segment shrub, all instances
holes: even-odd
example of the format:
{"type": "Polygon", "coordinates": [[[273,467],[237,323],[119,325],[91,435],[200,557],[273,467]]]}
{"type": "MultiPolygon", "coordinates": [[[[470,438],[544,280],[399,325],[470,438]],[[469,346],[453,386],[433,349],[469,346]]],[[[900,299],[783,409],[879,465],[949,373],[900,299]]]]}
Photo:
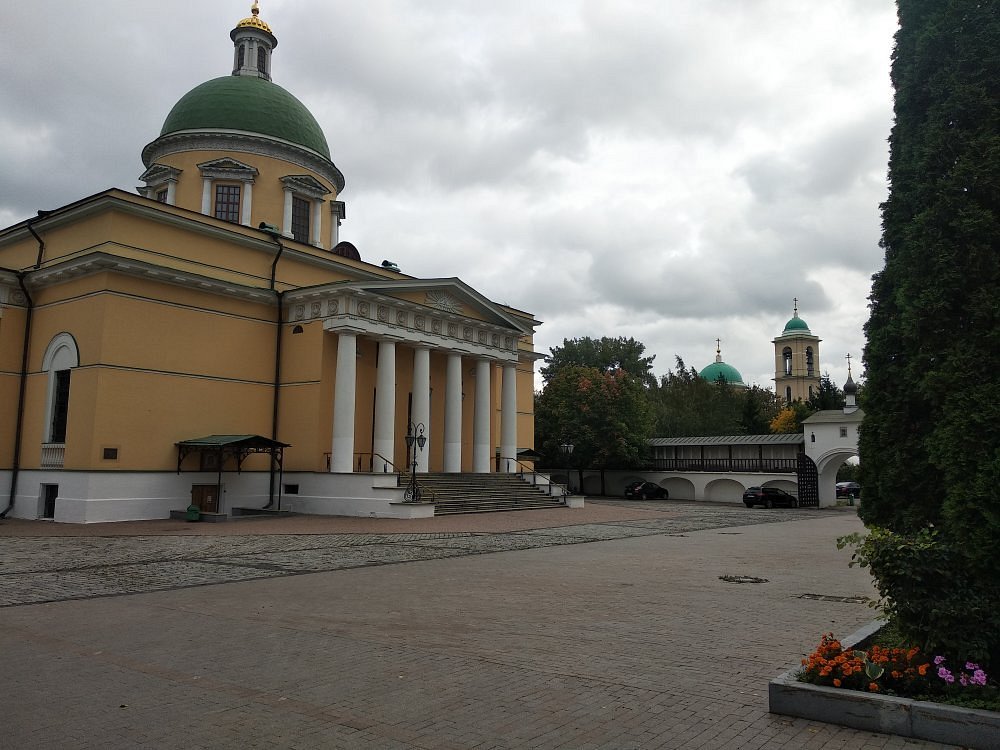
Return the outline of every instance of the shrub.
{"type": "Polygon", "coordinates": [[[973,661],[994,669],[1000,621],[1000,587],[995,579],[980,576],[962,546],[950,541],[935,528],[930,526],[912,534],[899,533],[872,526],[866,536],[856,534],[838,539],[838,547],[855,546],[851,564],[869,568],[876,582],[884,615],[897,629],[904,642],[914,644],[926,653],[944,654],[958,662],[973,661]]]}

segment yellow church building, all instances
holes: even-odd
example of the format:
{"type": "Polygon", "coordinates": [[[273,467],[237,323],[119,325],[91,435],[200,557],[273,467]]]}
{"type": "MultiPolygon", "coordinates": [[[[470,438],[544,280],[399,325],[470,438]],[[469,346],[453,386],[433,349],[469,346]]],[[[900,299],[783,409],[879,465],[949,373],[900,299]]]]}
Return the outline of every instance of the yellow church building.
{"type": "Polygon", "coordinates": [[[411,467],[406,435],[426,437],[426,448],[415,452],[415,472],[514,472],[518,452],[533,447],[533,315],[492,301],[457,278],[414,279],[389,263],[369,263],[338,234],[345,216],[344,177],[333,162],[323,130],[302,103],[270,79],[278,39],[254,10],[232,30],[233,70],[190,90],[167,114],[161,133],[143,149],[139,195],[112,188],[0,230],[0,488],[0,515],[79,522],[164,518],[194,501],[204,509],[283,507],[310,513],[405,517],[426,512],[404,500],[399,475],[411,467]]]}

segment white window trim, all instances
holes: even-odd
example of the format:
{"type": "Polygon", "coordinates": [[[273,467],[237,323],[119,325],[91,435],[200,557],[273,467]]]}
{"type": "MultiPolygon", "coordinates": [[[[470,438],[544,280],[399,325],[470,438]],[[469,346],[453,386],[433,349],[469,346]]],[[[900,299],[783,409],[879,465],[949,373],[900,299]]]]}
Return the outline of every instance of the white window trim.
{"type": "Polygon", "coordinates": [[[51,442],[52,419],[55,399],[56,381],[55,373],[59,371],[70,370],[79,366],[79,351],[75,340],[71,334],[63,332],[53,337],[45,351],[42,363],[42,370],[47,373],[47,391],[44,429],[45,443],[51,442]]]}

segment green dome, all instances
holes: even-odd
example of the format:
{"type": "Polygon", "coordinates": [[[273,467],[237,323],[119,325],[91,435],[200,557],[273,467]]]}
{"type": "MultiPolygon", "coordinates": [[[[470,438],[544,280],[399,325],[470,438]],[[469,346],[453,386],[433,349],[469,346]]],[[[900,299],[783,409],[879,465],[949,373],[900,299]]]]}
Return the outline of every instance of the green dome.
{"type": "Polygon", "coordinates": [[[783,331],[782,335],[793,333],[801,333],[812,334],[805,321],[796,315],[787,322],[783,331]]]}
{"type": "Polygon", "coordinates": [[[742,387],[746,387],[738,370],[734,367],[721,361],[717,361],[707,366],[699,373],[701,378],[711,382],[717,382],[721,376],[726,383],[735,386],[742,387]]]}
{"type": "Polygon", "coordinates": [[[167,116],[160,134],[162,136],[181,131],[212,129],[245,131],[281,139],[314,151],[330,160],[330,151],[325,137],[317,121],[301,102],[280,86],[258,77],[248,76],[225,76],[208,81],[191,90],[178,101],[167,116]]]}

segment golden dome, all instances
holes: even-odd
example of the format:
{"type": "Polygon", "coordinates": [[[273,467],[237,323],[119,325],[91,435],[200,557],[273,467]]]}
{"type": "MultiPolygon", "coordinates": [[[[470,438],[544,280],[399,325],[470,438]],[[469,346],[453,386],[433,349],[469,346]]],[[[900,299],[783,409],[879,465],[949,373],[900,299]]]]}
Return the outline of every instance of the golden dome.
{"type": "Polygon", "coordinates": [[[247,27],[259,29],[269,34],[273,34],[269,25],[259,18],[259,3],[254,0],[251,9],[252,16],[242,19],[236,26],[236,28],[243,28],[247,27]]]}

